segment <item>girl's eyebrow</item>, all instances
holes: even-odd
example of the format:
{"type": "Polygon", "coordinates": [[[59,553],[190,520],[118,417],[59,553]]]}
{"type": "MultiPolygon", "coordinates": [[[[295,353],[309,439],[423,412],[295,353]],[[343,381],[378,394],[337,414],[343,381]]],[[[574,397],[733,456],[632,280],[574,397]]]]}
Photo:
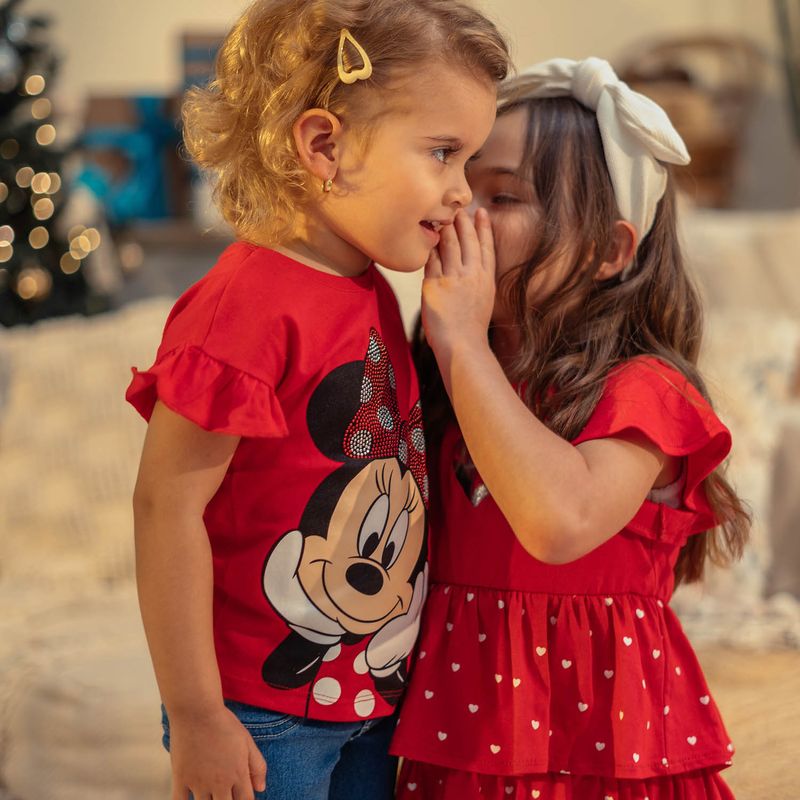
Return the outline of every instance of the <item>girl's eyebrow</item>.
{"type": "Polygon", "coordinates": [[[497,175],[508,175],[519,179],[524,180],[524,179],[518,170],[507,167],[497,166],[495,167],[490,167],[487,171],[497,175]]]}
{"type": "Polygon", "coordinates": [[[459,149],[464,146],[460,139],[450,136],[438,136],[432,137],[424,137],[428,140],[437,143],[448,144],[455,149],[459,149]]]}
{"type": "MultiPolygon", "coordinates": [[[[521,181],[530,182],[522,173],[519,168],[514,168],[506,166],[498,166],[487,166],[481,167],[481,172],[494,176],[509,176],[521,181]]],[[[479,151],[470,161],[480,158],[481,154],[479,151]]]]}

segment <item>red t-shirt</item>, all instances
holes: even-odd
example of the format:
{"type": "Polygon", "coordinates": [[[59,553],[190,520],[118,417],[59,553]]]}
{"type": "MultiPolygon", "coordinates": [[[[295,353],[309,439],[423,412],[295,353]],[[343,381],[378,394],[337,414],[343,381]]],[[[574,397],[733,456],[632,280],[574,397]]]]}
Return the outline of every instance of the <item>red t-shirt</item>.
{"type": "Polygon", "coordinates": [[[323,273],[267,249],[237,242],[228,248],[210,272],[179,299],[168,318],[155,363],[149,370],[135,373],[126,397],[147,420],[157,400],[205,429],[242,437],[227,472],[204,517],[212,549],[214,582],[213,607],[214,638],[224,697],[264,708],[335,722],[390,715],[403,692],[425,591],[427,479],[417,382],[394,293],[372,264],[363,275],[350,279],[323,273]]]}
{"type": "Polygon", "coordinates": [[[673,566],[687,537],[717,525],[701,483],[730,451],[730,435],[703,398],[680,373],[649,357],[627,362],[610,375],[596,410],[574,444],[637,430],[666,454],[684,459],[685,482],[678,509],[647,500],[623,530],[580,559],[560,566],[541,563],[523,549],[492,497],[478,487],[464,468],[463,441],[455,425],[446,434],[439,454],[431,512],[431,583],[417,659],[392,748],[399,756],[461,770],[500,775],[551,773],[638,779],[724,766],[734,751],[691,647],[668,603],[674,587],[673,566]]]}

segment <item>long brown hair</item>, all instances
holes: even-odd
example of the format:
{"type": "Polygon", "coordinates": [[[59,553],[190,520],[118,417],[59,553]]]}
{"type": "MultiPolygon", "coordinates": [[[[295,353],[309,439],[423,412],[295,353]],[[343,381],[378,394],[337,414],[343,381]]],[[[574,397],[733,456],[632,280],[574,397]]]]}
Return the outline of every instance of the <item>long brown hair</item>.
{"type": "MultiPolygon", "coordinates": [[[[532,183],[538,203],[533,252],[528,260],[509,270],[499,282],[498,293],[506,300],[521,342],[517,355],[508,368],[509,379],[525,387],[523,400],[548,428],[568,441],[579,435],[599,403],[610,369],[639,356],[653,356],[679,370],[707,401],[708,393],[697,366],[703,323],[699,295],[685,269],[676,231],[675,200],[671,177],[651,229],[639,246],[630,275],[624,282],[619,276],[600,282],[593,276],[612,251],[614,222],[620,220],[595,115],[571,97],[536,99],[520,96],[520,78],[500,92],[500,115],[524,108],[528,121],[522,172],[532,183]],[[549,296],[532,307],[526,293],[532,277],[556,263],[570,265],[561,283],[549,296]]],[[[724,476],[722,466],[705,479],[703,487],[719,522],[719,528],[691,537],[680,553],[675,569],[676,584],[701,579],[707,558],[724,566],[740,557],[749,535],[750,515],[724,476]]],[[[439,442],[443,426],[453,415],[429,349],[418,336],[415,348],[421,375],[423,405],[432,446],[439,442]]]]}

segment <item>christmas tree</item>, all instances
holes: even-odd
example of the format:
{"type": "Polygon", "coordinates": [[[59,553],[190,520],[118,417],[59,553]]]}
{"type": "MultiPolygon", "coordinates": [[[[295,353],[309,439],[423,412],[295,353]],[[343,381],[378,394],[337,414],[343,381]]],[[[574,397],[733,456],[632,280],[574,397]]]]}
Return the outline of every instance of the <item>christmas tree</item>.
{"type": "Polygon", "coordinates": [[[107,302],[92,290],[85,268],[86,258],[101,244],[97,229],[76,225],[65,231],[59,222],[67,202],[68,193],[62,170],[66,152],[58,143],[58,130],[52,119],[52,105],[46,94],[57,68],[57,60],[47,41],[48,20],[38,16],[25,16],[20,10],[23,0],[0,0],[0,324],[8,326],[66,314],[85,314],[104,309],[107,302]]]}

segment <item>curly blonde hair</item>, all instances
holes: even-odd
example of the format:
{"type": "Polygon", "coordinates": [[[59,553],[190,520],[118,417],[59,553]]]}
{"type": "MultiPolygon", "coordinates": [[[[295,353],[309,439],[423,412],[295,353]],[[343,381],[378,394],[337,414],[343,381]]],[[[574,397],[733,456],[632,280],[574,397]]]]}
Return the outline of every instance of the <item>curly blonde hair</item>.
{"type": "Polygon", "coordinates": [[[292,133],[293,124],[305,109],[320,107],[337,115],[344,124],[366,132],[379,115],[377,98],[385,108],[391,102],[386,92],[398,77],[434,60],[461,67],[479,79],[494,83],[505,78],[509,68],[508,46],[494,25],[479,12],[457,0],[256,0],[233,26],[217,55],[215,79],[206,87],[189,89],[183,107],[184,142],[193,159],[213,178],[215,201],[238,237],[259,244],[282,244],[291,234],[296,213],[310,197],[307,176],[299,162],[292,133]],[[373,68],[371,79],[347,86],[339,80],[336,63],[341,29],[347,28],[369,55],[373,68]]]}

